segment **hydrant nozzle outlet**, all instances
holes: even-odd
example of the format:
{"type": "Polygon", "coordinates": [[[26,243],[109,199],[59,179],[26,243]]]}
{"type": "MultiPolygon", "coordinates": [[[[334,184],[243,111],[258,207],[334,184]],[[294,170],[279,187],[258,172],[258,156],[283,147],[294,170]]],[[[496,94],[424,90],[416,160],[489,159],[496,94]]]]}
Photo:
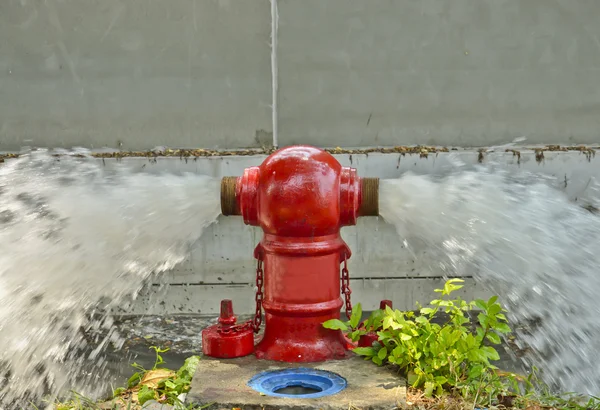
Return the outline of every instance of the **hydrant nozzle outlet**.
{"type": "Polygon", "coordinates": [[[240,215],[240,209],[239,204],[236,193],[237,181],[238,177],[223,177],[221,181],[221,211],[224,216],[240,215]]]}
{"type": "Polygon", "coordinates": [[[362,197],[360,202],[359,213],[358,211],[359,216],[379,216],[379,178],[361,178],[361,195],[362,197]]]}

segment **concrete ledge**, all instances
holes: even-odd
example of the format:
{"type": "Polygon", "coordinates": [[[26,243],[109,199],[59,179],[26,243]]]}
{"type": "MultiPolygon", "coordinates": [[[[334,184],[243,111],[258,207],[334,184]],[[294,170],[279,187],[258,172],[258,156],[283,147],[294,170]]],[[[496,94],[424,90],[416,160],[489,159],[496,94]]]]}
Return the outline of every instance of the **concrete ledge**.
{"type": "Polygon", "coordinates": [[[323,363],[308,363],[294,364],[257,360],[253,355],[243,358],[224,360],[219,360],[203,357],[196,371],[186,402],[212,409],[229,409],[233,408],[250,409],[283,409],[287,410],[316,409],[327,410],[357,408],[363,410],[371,409],[375,410],[396,408],[406,397],[406,381],[393,370],[385,367],[379,367],[356,356],[347,360],[331,361],[323,363]],[[313,368],[333,372],[345,378],[349,384],[346,389],[335,395],[314,399],[294,399],[263,396],[246,385],[251,377],[262,371],[299,367],[313,368]]]}

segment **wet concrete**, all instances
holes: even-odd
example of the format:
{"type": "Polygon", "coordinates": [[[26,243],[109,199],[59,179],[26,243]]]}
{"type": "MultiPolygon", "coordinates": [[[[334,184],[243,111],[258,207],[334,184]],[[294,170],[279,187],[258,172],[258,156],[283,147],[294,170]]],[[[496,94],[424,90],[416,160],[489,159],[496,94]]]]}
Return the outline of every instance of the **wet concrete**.
{"type": "Polygon", "coordinates": [[[198,368],[185,402],[211,409],[229,409],[233,408],[286,410],[317,409],[327,410],[357,408],[364,409],[389,409],[398,407],[406,398],[406,382],[392,367],[377,367],[357,356],[346,360],[335,360],[322,363],[285,363],[260,360],[251,355],[243,358],[223,360],[203,358],[198,368]],[[347,387],[337,394],[313,399],[290,397],[286,398],[266,396],[254,390],[247,385],[248,381],[258,373],[269,370],[279,370],[299,367],[319,369],[335,373],[346,379],[347,387]]]}

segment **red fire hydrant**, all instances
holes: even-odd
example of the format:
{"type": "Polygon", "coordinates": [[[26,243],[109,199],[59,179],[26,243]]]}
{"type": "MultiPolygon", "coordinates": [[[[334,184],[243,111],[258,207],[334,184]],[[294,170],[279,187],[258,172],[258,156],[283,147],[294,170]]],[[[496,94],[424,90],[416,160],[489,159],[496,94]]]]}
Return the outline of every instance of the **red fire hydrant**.
{"type": "Polygon", "coordinates": [[[355,169],[342,166],[332,155],[315,147],[305,146],[294,146],[281,149],[270,155],[260,166],[247,168],[241,177],[224,177],[221,186],[221,206],[223,215],[241,215],[246,224],[261,227],[265,235],[253,253],[258,262],[255,318],[243,324],[236,324],[230,301],[222,301],[220,323],[203,330],[203,352],[208,356],[227,358],[251,354],[254,341],[254,333],[259,331],[261,323],[261,307],[265,313],[264,336],[254,351],[258,358],[289,362],[315,362],[344,357],[350,345],[341,332],[324,328],[321,324],[330,319],[339,318],[343,303],[340,293],[345,296],[347,316],[351,313],[349,278],[346,262],[351,256],[350,250],[340,235],[340,227],[356,224],[358,216],[378,216],[378,178],[359,178],[355,169]]]}

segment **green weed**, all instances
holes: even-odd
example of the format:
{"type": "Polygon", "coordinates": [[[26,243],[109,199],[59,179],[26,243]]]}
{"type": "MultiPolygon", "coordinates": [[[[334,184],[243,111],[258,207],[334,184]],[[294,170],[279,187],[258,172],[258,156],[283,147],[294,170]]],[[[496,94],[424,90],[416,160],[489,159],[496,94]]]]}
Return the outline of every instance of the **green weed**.
{"type": "Polygon", "coordinates": [[[182,367],[176,371],[160,366],[165,363],[162,354],[169,351],[152,345],[151,349],[155,351],[155,361],[153,367],[149,370],[135,362],[131,365],[136,371],[129,379],[126,387],[121,387],[114,390],[113,396],[110,400],[102,402],[96,402],[74,392],[72,399],[67,402],[55,403],[54,410],[133,410],[138,409],[150,400],[155,400],[160,403],[173,405],[176,410],[185,410],[192,409],[193,405],[186,406],[180,397],[189,391],[192,378],[200,360],[200,356],[192,356],[186,359],[182,367]]]}

